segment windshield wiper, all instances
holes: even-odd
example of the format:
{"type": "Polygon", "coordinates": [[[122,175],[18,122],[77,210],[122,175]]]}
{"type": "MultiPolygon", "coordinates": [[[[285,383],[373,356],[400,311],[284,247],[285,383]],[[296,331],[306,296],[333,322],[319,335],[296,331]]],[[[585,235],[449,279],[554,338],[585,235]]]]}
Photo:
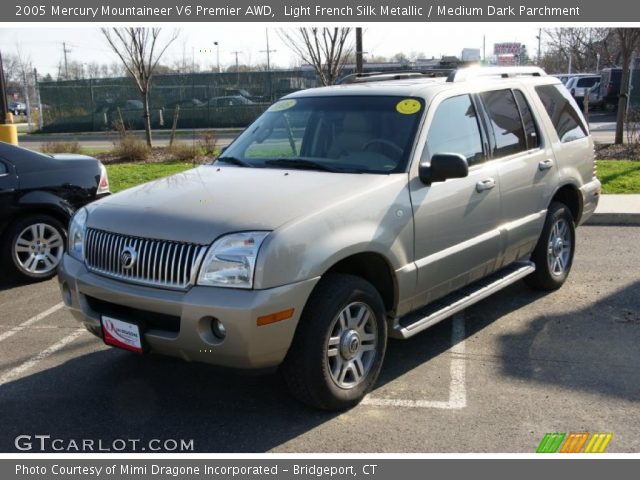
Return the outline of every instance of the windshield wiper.
{"type": "Polygon", "coordinates": [[[238,166],[252,168],[254,167],[254,165],[250,163],[235,157],[227,156],[223,157],[218,157],[215,162],[219,162],[226,163],[238,166]]]}
{"type": "Polygon", "coordinates": [[[317,170],[329,172],[339,172],[340,170],[335,169],[325,164],[311,160],[300,158],[282,158],[278,159],[273,159],[267,160],[263,163],[269,165],[295,169],[300,169],[317,170]]]}

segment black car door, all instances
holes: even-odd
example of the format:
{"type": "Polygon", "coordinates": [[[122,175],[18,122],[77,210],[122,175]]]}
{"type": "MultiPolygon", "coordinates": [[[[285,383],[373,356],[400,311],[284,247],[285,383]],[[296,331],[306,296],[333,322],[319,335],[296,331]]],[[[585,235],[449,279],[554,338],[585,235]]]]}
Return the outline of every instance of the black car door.
{"type": "Polygon", "coordinates": [[[6,220],[5,216],[8,217],[13,209],[14,200],[14,196],[18,186],[18,180],[16,175],[14,166],[0,158],[0,226],[6,220]]]}

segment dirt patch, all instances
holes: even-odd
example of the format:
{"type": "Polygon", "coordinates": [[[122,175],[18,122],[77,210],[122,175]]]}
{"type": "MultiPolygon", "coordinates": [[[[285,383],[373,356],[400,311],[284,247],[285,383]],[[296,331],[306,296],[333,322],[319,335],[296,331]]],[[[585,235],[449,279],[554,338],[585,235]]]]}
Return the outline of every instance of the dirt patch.
{"type": "Polygon", "coordinates": [[[596,158],[598,160],[627,160],[640,161],[640,144],[625,144],[621,145],[609,144],[596,144],[595,148],[596,158]]]}

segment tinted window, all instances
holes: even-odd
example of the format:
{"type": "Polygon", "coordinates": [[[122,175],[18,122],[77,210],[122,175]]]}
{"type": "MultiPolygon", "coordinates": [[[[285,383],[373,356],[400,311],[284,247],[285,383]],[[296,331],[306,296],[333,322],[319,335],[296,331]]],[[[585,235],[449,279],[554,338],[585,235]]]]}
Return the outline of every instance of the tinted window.
{"type": "Polygon", "coordinates": [[[428,133],[425,152],[422,159],[426,161],[425,155],[433,156],[438,153],[457,153],[465,156],[470,166],[483,161],[485,159],[476,111],[468,95],[463,95],[444,100],[437,108],[428,133]]]}
{"type": "Polygon", "coordinates": [[[0,163],[0,175],[4,175],[4,174],[8,173],[8,170],[5,164],[1,162],[0,163]]]}
{"type": "Polygon", "coordinates": [[[582,88],[587,87],[591,87],[600,80],[596,77],[590,77],[592,78],[586,77],[588,78],[580,78],[577,83],[577,87],[581,87],[582,88]]]}
{"type": "Polygon", "coordinates": [[[536,149],[539,145],[539,137],[536,125],[532,113],[523,93],[519,90],[514,90],[514,94],[522,119],[525,131],[527,145],[527,149],[536,149]]]}
{"type": "Polygon", "coordinates": [[[522,122],[515,99],[511,90],[498,90],[500,91],[483,92],[481,97],[488,113],[493,130],[495,141],[495,147],[494,154],[498,157],[505,156],[527,150],[527,144],[522,122]]]}
{"type": "Polygon", "coordinates": [[[536,86],[536,90],[552,122],[561,142],[566,143],[587,136],[587,130],[583,123],[579,113],[574,106],[568,93],[564,87],[557,85],[536,86]]]}

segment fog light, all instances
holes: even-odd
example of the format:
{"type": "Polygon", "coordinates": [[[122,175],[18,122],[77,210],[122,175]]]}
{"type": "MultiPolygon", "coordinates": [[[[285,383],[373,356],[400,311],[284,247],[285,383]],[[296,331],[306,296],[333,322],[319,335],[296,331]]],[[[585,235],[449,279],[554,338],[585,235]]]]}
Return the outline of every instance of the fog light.
{"type": "Polygon", "coordinates": [[[211,327],[213,335],[217,338],[221,340],[223,340],[226,336],[226,330],[224,326],[220,320],[216,318],[213,318],[211,322],[211,327]]]}

